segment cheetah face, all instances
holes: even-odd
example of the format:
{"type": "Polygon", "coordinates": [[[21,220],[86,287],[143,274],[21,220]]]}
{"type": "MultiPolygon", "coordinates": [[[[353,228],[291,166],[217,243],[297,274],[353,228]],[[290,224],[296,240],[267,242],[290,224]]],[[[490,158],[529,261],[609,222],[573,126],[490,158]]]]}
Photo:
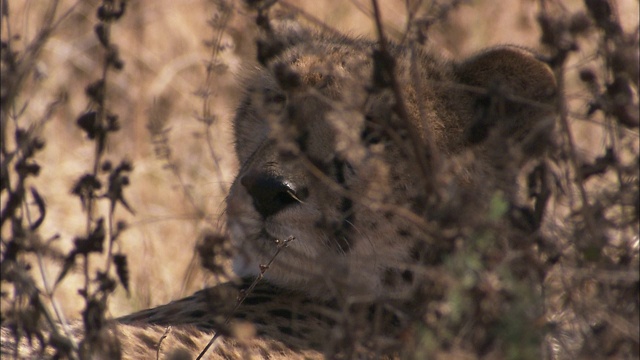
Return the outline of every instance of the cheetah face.
{"type": "Polygon", "coordinates": [[[375,209],[383,204],[390,206],[396,189],[407,191],[405,181],[407,171],[403,165],[389,167],[398,150],[384,144],[374,130],[367,131],[373,109],[390,112],[386,94],[367,94],[371,74],[370,49],[356,49],[337,43],[326,42],[321,44],[307,44],[291,49],[257,73],[247,87],[247,93],[235,120],[236,148],[241,165],[240,171],[232,186],[227,205],[228,227],[239,252],[234,262],[234,269],[238,275],[255,275],[260,271],[259,264],[267,264],[278,249],[277,241],[294,238],[279,254],[265,274],[266,278],[277,285],[302,289],[317,297],[333,297],[348,294],[379,294],[382,290],[381,275],[400,267],[406,260],[408,248],[398,237],[398,222],[388,222],[389,210],[375,209]],[[396,181],[395,190],[390,181],[396,181]]]}
{"type": "MultiPolygon", "coordinates": [[[[463,81],[473,84],[480,77],[466,74],[465,68],[486,77],[485,69],[504,74],[505,66],[498,64],[502,55],[495,61],[481,56],[460,67],[437,61],[420,52],[418,73],[426,79],[434,80],[425,90],[421,100],[428,124],[420,123],[417,107],[417,92],[408,85],[403,85],[410,125],[400,119],[392,89],[376,86],[373,56],[375,44],[341,38],[308,35],[300,38],[253,73],[246,82],[246,93],[234,120],[236,151],[241,166],[227,200],[228,229],[238,252],[234,260],[234,271],[241,276],[259,275],[262,265],[271,264],[263,276],[277,286],[302,290],[315,297],[330,298],[352,295],[378,297],[411,285],[413,277],[410,272],[412,248],[427,235],[416,225],[415,218],[424,216],[426,189],[409,146],[413,130],[421,140],[429,130],[437,147],[445,154],[454,154],[464,143],[464,130],[472,121],[478,102],[474,96],[434,84],[463,81]],[[284,250],[278,248],[286,239],[293,239],[284,250]]],[[[395,47],[391,50],[397,61],[397,78],[403,84],[411,84],[411,75],[405,50],[395,47]]],[[[517,62],[531,55],[516,55],[517,62]]]]}

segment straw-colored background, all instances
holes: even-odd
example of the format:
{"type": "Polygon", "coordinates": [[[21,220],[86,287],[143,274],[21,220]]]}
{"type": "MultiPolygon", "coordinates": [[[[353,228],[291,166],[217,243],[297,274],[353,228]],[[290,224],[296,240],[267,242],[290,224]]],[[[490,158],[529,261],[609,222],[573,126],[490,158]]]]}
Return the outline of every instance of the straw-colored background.
{"type": "MultiPolygon", "coordinates": [[[[113,26],[112,41],[118,45],[126,65],[123,71],[110,76],[108,105],[121,119],[122,131],[112,138],[108,157],[114,161],[124,158],[131,159],[135,167],[125,196],[137,213],[134,217],[119,209],[116,218],[126,220],[130,227],[116,245],[128,255],[131,274],[131,295],[119,289],[110,303],[110,313],[116,316],[176,299],[215,281],[193,264],[195,244],[202,229],[217,229],[223,226],[224,192],[230,185],[237,167],[233,152],[230,122],[239,94],[236,80],[253,58],[252,18],[243,9],[238,10],[226,29],[222,42],[230,47],[218,55],[228,66],[228,71],[214,80],[212,107],[219,121],[209,130],[214,139],[213,150],[220,161],[222,176],[218,174],[206,142],[204,125],[196,120],[202,109],[202,99],[194,94],[203,84],[205,63],[210,57],[210,50],[202,44],[217,35],[206,23],[216,10],[214,2],[201,0],[178,1],[158,0],[131,1],[124,18],[113,26]],[[165,162],[156,158],[146,124],[154,102],[167,104],[169,139],[179,178],[164,166],[165,162]],[[198,211],[204,211],[205,217],[198,217],[198,211]]],[[[17,106],[28,105],[20,120],[22,124],[37,121],[57,94],[65,94],[68,100],[45,127],[42,135],[47,141],[47,147],[38,157],[43,170],[34,183],[46,200],[48,212],[41,234],[45,238],[60,234],[59,247],[69,250],[73,237],[84,233],[85,219],[78,200],[69,194],[75,179],[90,169],[93,159],[93,146],[75,125],[76,118],[88,105],[82,89],[100,75],[102,53],[92,29],[95,24],[96,1],[62,1],[58,14],[69,12],[62,20],[44,49],[37,65],[40,78],[30,80],[18,100],[17,106]]],[[[453,12],[447,24],[435,26],[430,33],[432,45],[446,57],[459,58],[491,45],[513,43],[537,49],[540,33],[536,22],[537,2],[477,0],[453,12]]],[[[369,16],[370,2],[362,0],[312,1],[294,2],[300,7],[332,27],[349,34],[373,37],[374,24],[369,16]]],[[[20,51],[38,31],[45,5],[40,1],[10,1],[10,33],[20,35],[11,45],[20,51]]],[[[76,275],[65,280],[56,293],[56,300],[68,316],[77,317],[83,303],[76,293],[80,277],[76,275]]],[[[403,32],[406,18],[403,0],[381,1],[386,26],[390,34],[403,32]]],[[[638,2],[634,0],[619,0],[617,6],[627,28],[637,26],[638,2]]],[[[589,127],[579,135],[587,154],[602,151],[602,140],[589,134],[589,127]]],[[[51,282],[58,273],[59,266],[48,263],[47,274],[51,282]]],[[[565,1],[570,8],[579,8],[581,1],[565,1]]],[[[7,33],[3,23],[3,41],[7,33]]]]}

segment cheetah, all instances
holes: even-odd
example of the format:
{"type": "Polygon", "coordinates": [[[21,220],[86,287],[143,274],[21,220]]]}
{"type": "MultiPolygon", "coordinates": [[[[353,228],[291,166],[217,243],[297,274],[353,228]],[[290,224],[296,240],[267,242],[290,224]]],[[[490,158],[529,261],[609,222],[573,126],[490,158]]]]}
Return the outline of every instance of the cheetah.
{"type": "MultiPolygon", "coordinates": [[[[511,45],[486,49],[461,62],[443,60],[435,51],[414,46],[369,41],[303,27],[297,23],[287,21],[267,26],[265,37],[259,43],[259,64],[244,77],[244,95],[233,119],[236,155],[241,166],[228,194],[226,214],[229,234],[236,251],[232,267],[240,280],[205,289],[189,297],[116,319],[96,341],[87,358],[168,359],[195,358],[216,335],[203,359],[239,359],[390,358],[406,356],[415,335],[414,319],[424,315],[425,302],[414,299],[438,299],[442,294],[428,268],[441,264],[465,233],[454,230],[470,212],[491,212],[489,205],[497,193],[508,199],[518,193],[517,169],[544,152],[553,131],[556,84],[551,68],[528,50],[511,45]],[[246,291],[242,303],[237,307],[239,292],[246,291]]],[[[22,358],[40,358],[46,353],[28,354],[21,350],[22,358]]],[[[3,353],[12,349],[3,341],[3,353]]]]}

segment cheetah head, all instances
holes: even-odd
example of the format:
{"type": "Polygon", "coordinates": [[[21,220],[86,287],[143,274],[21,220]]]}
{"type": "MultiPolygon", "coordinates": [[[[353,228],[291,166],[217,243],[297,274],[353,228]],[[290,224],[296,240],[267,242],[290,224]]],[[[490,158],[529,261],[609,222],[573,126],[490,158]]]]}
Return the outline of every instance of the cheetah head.
{"type": "MultiPolygon", "coordinates": [[[[440,185],[426,184],[424,172],[434,168],[421,166],[416,151],[422,152],[428,164],[431,152],[438,151],[443,165],[463,149],[482,142],[490,133],[520,141],[551,113],[555,81],[550,69],[527,51],[514,47],[502,47],[483,52],[461,63],[446,62],[421,51],[390,45],[388,51],[395,61],[394,75],[403,97],[404,114],[397,104],[396,92],[384,73],[385,63],[375,51],[377,44],[339,36],[315,34],[298,28],[279,39],[277,49],[245,80],[245,94],[234,120],[235,149],[241,166],[227,200],[228,228],[238,253],[234,260],[234,271],[241,276],[255,276],[279,252],[263,276],[280,287],[302,290],[315,297],[326,298],[349,295],[374,297],[387,295],[403,283],[410,284],[413,279],[409,264],[414,260],[416,243],[430,238],[422,223],[430,222],[428,190],[440,185]],[[510,95],[526,98],[529,102],[508,101],[495,104],[488,89],[499,86],[510,95]],[[279,249],[286,239],[292,239],[284,249],[279,249]]],[[[474,176],[473,171],[464,171],[447,186],[465,186],[474,176]]]]}

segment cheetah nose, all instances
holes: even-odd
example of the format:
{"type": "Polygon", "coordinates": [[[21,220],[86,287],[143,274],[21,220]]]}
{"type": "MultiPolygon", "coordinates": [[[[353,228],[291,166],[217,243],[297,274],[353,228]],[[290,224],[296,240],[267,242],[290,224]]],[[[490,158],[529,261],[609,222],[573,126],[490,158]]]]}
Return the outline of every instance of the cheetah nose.
{"type": "Polygon", "coordinates": [[[271,174],[260,172],[249,172],[240,179],[240,183],[245,187],[252,198],[255,209],[261,214],[264,219],[275,214],[287,207],[297,203],[302,203],[293,186],[282,178],[271,174]]]}

